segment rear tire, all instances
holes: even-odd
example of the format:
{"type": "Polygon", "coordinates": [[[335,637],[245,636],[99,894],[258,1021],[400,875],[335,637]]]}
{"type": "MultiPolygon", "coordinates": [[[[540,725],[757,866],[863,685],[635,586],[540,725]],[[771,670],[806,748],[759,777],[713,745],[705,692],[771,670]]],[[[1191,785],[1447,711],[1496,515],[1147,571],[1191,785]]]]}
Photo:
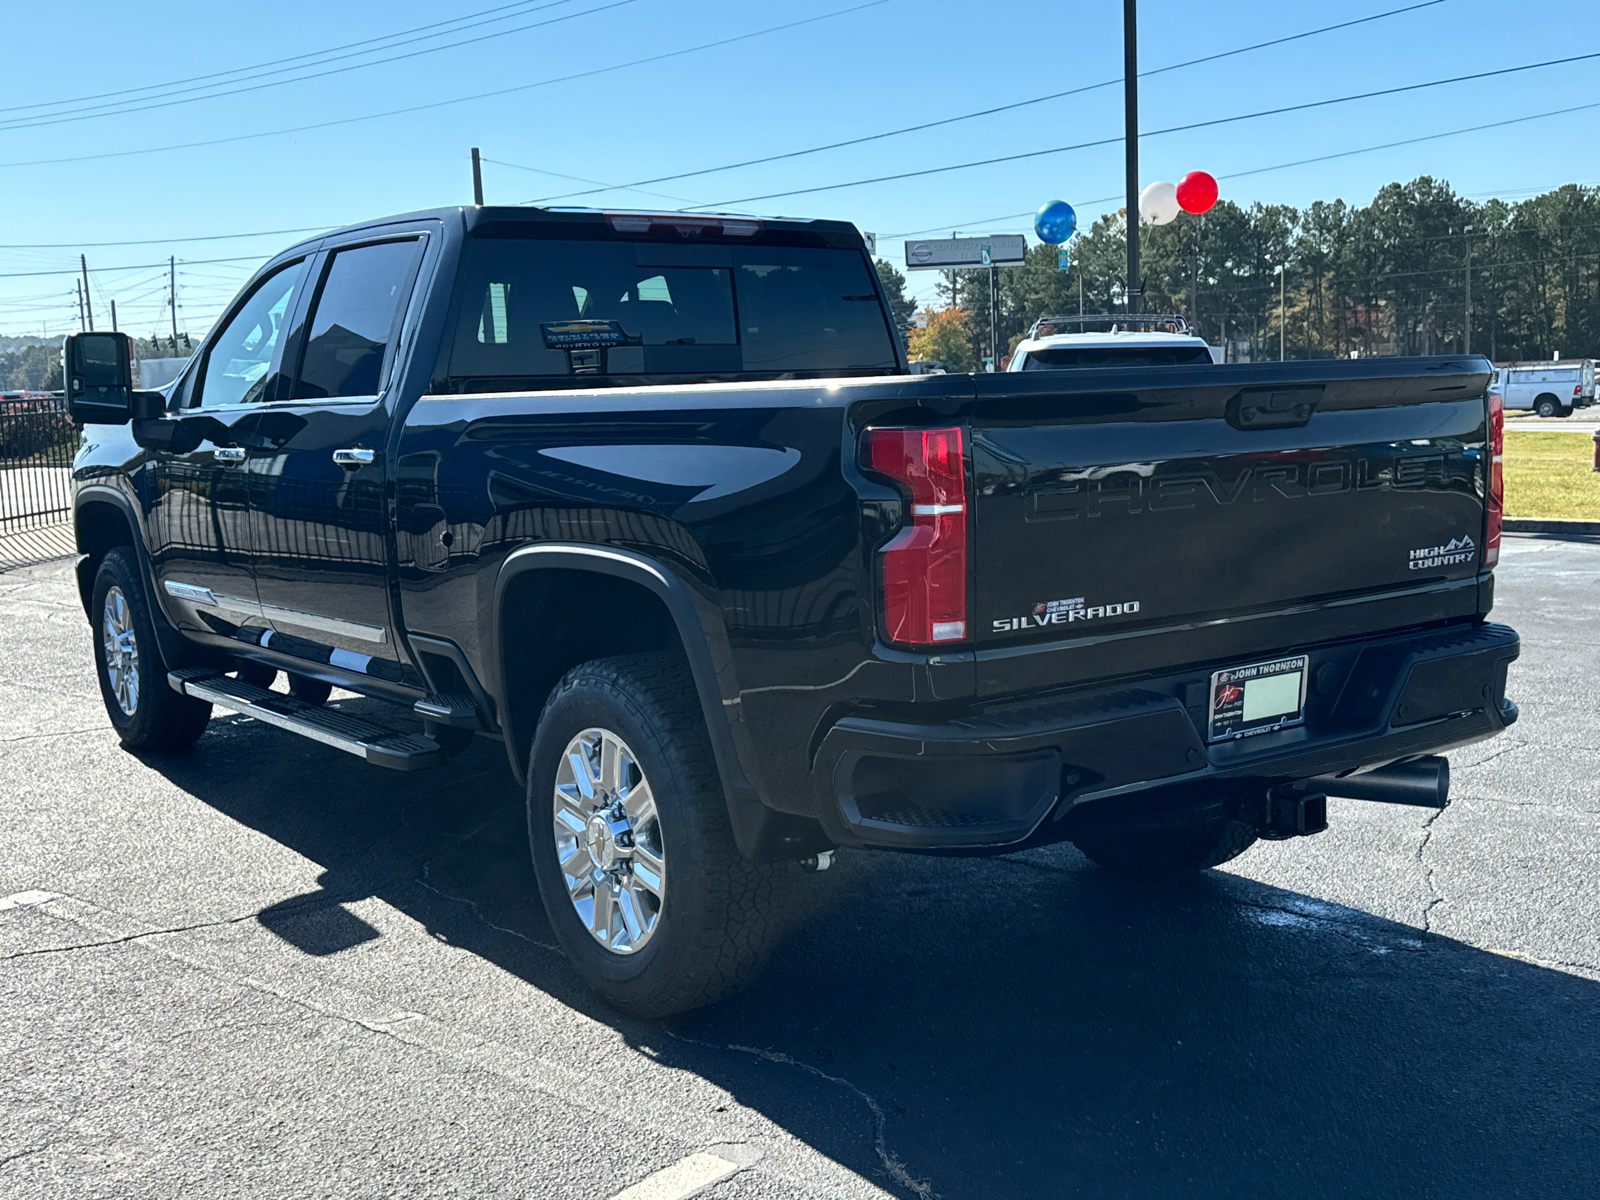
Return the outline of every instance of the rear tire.
{"type": "Polygon", "coordinates": [[[131,547],[121,546],[108,550],[96,574],[91,603],[98,682],[110,721],[123,745],[134,751],[168,751],[189,747],[203,733],[211,715],[212,704],[175,692],[168,684],[137,561],[131,547]]]}
{"type": "Polygon", "coordinates": [[[1557,414],[1558,406],[1554,398],[1546,396],[1539,398],[1536,402],[1534,411],[1540,418],[1551,418],[1557,414]]]}
{"type": "Polygon", "coordinates": [[[325,704],[331,694],[332,686],[327,682],[303,676],[291,675],[289,679],[289,692],[290,696],[305,703],[319,705],[325,704]]]}
{"type": "Polygon", "coordinates": [[[637,1017],[659,1018],[714,1002],[741,988],[758,970],[777,932],[776,868],[747,861],[735,845],[720,781],[692,678],[681,656],[656,653],[596,660],[574,668],[556,685],[540,718],[529,757],[527,804],[530,847],[541,898],[566,956],[583,981],[612,1005],[637,1017]]]}
{"type": "Polygon", "coordinates": [[[1229,807],[1220,803],[1197,811],[1190,809],[1152,815],[1135,827],[1086,827],[1073,835],[1076,847],[1099,866],[1127,876],[1148,880],[1171,878],[1219,866],[1245,853],[1259,838],[1255,827],[1234,817],[1229,807]]]}
{"type": "Polygon", "coordinates": [[[241,682],[270,690],[277,677],[277,669],[254,660],[238,659],[235,677],[241,682]]]}

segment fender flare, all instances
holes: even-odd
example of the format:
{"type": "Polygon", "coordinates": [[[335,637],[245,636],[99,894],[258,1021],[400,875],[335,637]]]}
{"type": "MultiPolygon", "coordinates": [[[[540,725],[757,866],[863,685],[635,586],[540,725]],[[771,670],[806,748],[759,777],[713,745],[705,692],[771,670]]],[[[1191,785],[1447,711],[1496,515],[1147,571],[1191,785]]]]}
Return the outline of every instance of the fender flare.
{"type": "MultiPolygon", "coordinates": [[[[690,667],[725,796],[736,841],[744,855],[760,862],[800,856],[828,845],[815,822],[781,813],[763,804],[745,766],[728,708],[738,705],[739,695],[733,676],[722,615],[713,603],[700,597],[671,569],[643,555],[606,546],[576,543],[544,543],[515,549],[502,563],[495,582],[491,618],[484,629],[485,667],[490,674],[489,689],[505,713],[506,683],[500,629],[506,590],[512,581],[530,571],[555,569],[607,575],[641,585],[661,600],[673,622],[690,667]]],[[[505,742],[518,783],[526,784],[526,765],[517,761],[516,738],[508,727],[505,742]]]]}
{"type": "MultiPolygon", "coordinates": [[[[104,504],[117,509],[127,524],[136,557],[147,606],[157,633],[157,648],[166,670],[183,664],[186,642],[180,632],[170,624],[158,600],[143,526],[134,503],[122,490],[102,484],[87,484],[78,486],[73,503],[74,542],[80,554],[84,554],[79,524],[83,510],[92,504],[104,504]]],[[[92,561],[86,554],[75,566],[80,597],[86,616],[92,627],[96,618],[90,610],[94,580],[88,570],[92,561]]]]}

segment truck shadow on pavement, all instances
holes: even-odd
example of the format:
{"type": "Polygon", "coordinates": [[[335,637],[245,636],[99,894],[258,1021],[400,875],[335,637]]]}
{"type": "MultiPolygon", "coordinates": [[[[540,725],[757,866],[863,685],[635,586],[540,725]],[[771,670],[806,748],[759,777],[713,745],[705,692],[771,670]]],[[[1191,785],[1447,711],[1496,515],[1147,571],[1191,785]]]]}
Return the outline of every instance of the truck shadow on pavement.
{"type": "Polygon", "coordinates": [[[1026,1196],[1592,1196],[1600,1146],[1600,984],[1222,872],[1167,887],[1136,886],[1093,868],[1067,846],[996,859],[942,859],[846,852],[826,875],[794,874],[793,900],[803,916],[749,990],[715,1007],[656,1024],[621,1017],[586,993],[556,952],[528,867],[522,805],[498,744],[480,743],[442,771],[380,776],[351,758],[221,714],[194,753],[148,761],[181,788],[324,867],[319,892],[283,900],[258,914],[265,929],[321,958],[379,935],[340,904],[374,895],[459,946],[615,1029],[657,1064],[704,1078],[805,1143],[893,1194],[971,1198],[1026,1196]]]}

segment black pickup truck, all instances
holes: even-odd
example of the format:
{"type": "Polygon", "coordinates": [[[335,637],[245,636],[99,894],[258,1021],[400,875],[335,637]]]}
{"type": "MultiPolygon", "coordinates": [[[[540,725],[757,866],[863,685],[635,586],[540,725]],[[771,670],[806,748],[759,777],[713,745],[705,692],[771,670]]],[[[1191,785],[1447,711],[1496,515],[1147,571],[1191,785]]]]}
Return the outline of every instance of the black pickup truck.
{"type": "Polygon", "coordinates": [[[78,575],[110,721],[131,750],[173,750],[195,741],[218,705],[398,770],[439,766],[479,736],[499,740],[526,795],[532,861],[550,921],[580,976],[623,1009],[657,1015],[712,1001],[750,977],[778,926],[776,872],[827,865],[835,846],[988,854],[1070,839],[1101,865],[1144,876],[1216,866],[1255,842],[1320,831],[1329,795],[1442,806],[1449,781],[1440,751],[1495,735],[1517,716],[1503,691],[1517,635],[1488,621],[1499,545],[1501,420],[1481,357],[1087,368],[1007,374],[911,376],[861,236],[844,222],[467,207],[375,221],[295,245],[258,271],[166,392],[133,391],[125,336],[77,334],[65,350],[71,409],[86,431],[75,465],[78,575]]]}

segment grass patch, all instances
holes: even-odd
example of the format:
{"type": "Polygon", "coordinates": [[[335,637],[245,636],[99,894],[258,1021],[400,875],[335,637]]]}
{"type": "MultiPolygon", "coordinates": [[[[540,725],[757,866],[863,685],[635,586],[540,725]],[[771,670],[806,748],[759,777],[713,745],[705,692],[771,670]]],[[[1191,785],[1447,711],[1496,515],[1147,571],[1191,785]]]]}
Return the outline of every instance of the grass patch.
{"type": "Polygon", "coordinates": [[[1507,516],[1556,519],[1600,519],[1600,474],[1591,470],[1593,443],[1587,433],[1507,430],[1504,466],[1507,516]]]}

